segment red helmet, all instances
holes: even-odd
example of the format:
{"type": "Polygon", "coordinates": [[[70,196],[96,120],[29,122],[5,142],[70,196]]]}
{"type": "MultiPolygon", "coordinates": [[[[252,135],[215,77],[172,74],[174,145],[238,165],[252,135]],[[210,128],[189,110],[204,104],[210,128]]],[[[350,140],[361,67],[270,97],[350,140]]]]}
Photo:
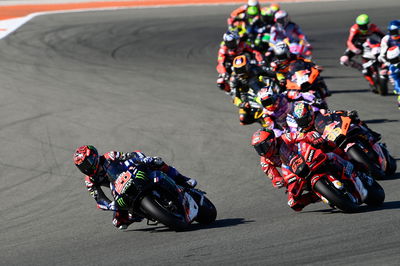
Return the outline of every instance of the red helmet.
{"type": "Polygon", "coordinates": [[[94,147],[89,145],[85,145],[78,148],[75,152],[73,158],[75,164],[79,169],[81,172],[89,176],[93,176],[97,172],[99,164],[99,157],[97,149],[94,147]]]}
{"type": "Polygon", "coordinates": [[[252,145],[260,156],[271,157],[276,151],[276,140],[274,132],[269,129],[263,128],[258,130],[253,134],[252,139],[252,145]]]}

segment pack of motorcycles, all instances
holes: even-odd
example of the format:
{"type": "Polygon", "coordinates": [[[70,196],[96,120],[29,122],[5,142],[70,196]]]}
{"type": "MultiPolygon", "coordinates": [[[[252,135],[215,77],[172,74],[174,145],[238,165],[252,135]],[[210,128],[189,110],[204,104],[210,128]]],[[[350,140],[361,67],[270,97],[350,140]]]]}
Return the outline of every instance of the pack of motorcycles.
{"type": "MultiPolygon", "coordinates": [[[[329,161],[328,151],[313,146],[304,142],[298,143],[295,158],[286,158],[288,162],[282,162],[295,178],[299,188],[296,196],[309,192],[315,193],[322,201],[331,207],[346,212],[356,212],[363,203],[375,207],[383,204],[385,197],[384,189],[375,181],[391,177],[396,171],[396,161],[390,154],[385,144],[380,141],[380,136],[368,129],[365,123],[361,121],[355,111],[330,111],[326,99],[330,94],[321,74],[321,68],[314,64],[306,64],[301,59],[291,63],[285,76],[286,83],[282,89],[278,80],[260,76],[260,80],[264,82],[265,88],[277,94],[283,94],[290,102],[303,101],[312,105],[314,110],[324,113],[333,113],[324,123],[319,125],[322,137],[334,143],[341,152],[341,156],[346,160],[352,163],[357,171],[362,173],[357,181],[351,177],[339,176],[327,171],[325,166],[329,161]],[[305,95],[311,95],[311,100],[305,100],[305,95]]],[[[388,90],[387,84],[388,80],[387,73],[383,73],[378,62],[379,50],[378,43],[368,39],[364,46],[364,52],[361,56],[364,63],[364,67],[369,69],[373,76],[376,86],[373,91],[382,95],[387,94],[388,90]]],[[[257,99],[258,91],[250,87],[247,92],[249,104],[246,109],[241,108],[239,114],[247,113],[251,115],[254,121],[267,128],[276,129],[277,123],[265,123],[265,121],[273,121],[274,117],[268,117],[268,112],[264,112],[264,108],[257,99]]],[[[258,35],[247,34],[242,30],[241,37],[247,44],[258,51],[262,51],[266,47],[257,47],[256,40],[262,38],[263,32],[258,35]]],[[[290,52],[311,60],[311,50],[302,48],[300,42],[289,44],[290,52]]],[[[246,54],[252,63],[269,67],[269,62],[256,62],[253,55],[246,54]]],[[[289,118],[288,127],[278,128],[284,132],[290,132],[292,128],[290,124],[294,120],[289,118]]],[[[234,98],[234,92],[226,92],[234,98]]],[[[278,76],[283,74],[277,72],[278,76]]],[[[288,116],[292,116],[289,111],[288,116]]]]}
{"type": "MultiPolygon", "coordinates": [[[[282,162],[289,169],[291,182],[295,179],[299,188],[295,197],[308,192],[314,193],[325,203],[332,208],[347,212],[356,212],[363,203],[372,206],[379,206],[384,202],[385,192],[376,180],[384,179],[394,174],[396,170],[396,161],[390,154],[385,144],[380,141],[363,123],[354,112],[344,112],[333,116],[322,125],[322,137],[334,143],[346,160],[350,161],[358,171],[363,173],[356,178],[350,175],[339,175],[329,171],[326,165],[330,162],[326,151],[303,141],[297,144],[298,150],[289,158],[282,162]]],[[[132,194],[130,210],[146,218],[149,225],[161,223],[177,231],[185,230],[195,221],[201,224],[209,224],[215,221],[217,214],[217,210],[211,201],[205,196],[205,192],[198,189],[182,187],[162,172],[154,172],[146,179],[136,177],[129,180],[132,194]]],[[[326,97],[329,93],[320,71],[314,64],[304,64],[299,61],[291,64],[290,70],[286,75],[286,87],[277,86],[278,82],[268,77],[260,77],[260,80],[276,94],[284,94],[291,102],[304,100],[309,96],[307,102],[317,110],[323,111],[328,108],[326,97]]],[[[255,100],[258,93],[250,88],[248,92],[249,106],[248,111],[254,113],[254,121],[258,122],[265,127],[275,127],[276,123],[263,123],[268,118],[263,111],[263,107],[255,100]]],[[[290,45],[292,53],[306,53],[305,57],[311,58],[311,51],[302,47],[300,43],[294,43],[290,45]]],[[[122,169],[117,169],[116,178],[122,173],[132,171],[131,175],[135,177],[134,169],[127,161],[122,169]]],[[[369,52],[370,67],[375,69],[375,73],[379,73],[376,51],[374,56],[369,52]]],[[[255,41],[242,32],[242,38],[257,50],[255,41]]],[[[380,94],[387,94],[387,86],[380,80],[376,84],[384,86],[377,89],[380,94]]]]}

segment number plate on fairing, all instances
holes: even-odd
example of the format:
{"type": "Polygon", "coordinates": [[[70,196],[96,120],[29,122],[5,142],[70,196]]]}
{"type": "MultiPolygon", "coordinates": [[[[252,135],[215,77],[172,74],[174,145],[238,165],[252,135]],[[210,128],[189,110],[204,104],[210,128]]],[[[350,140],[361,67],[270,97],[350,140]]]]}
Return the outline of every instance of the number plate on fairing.
{"type": "Polygon", "coordinates": [[[186,216],[189,222],[190,220],[190,222],[197,216],[198,212],[198,206],[196,202],[194,200],[189,194],[185,192],[185,206],[186,216]]]}

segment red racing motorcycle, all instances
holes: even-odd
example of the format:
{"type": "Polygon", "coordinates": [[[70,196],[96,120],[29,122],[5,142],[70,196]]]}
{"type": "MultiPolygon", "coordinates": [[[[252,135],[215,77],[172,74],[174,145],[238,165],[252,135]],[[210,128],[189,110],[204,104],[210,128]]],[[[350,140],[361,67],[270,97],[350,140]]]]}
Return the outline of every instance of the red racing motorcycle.
{"type": "Polygon", "coordinates": [[[297,142],[297,152],[295,148],[290,156],[281,159],[290,174],[284,176],[286,185],[296,182],[294,194],[295,198],[301,196],[303,192],[310,191],[314,193],[325,203],[346,213],[355,212],[361,204],[365,203],[372,206],[379,206],[384,202],[385,196],[383,188],[371,177],[360,173],[357,177],[354,175],[352,169],[346,169],[346,173],[344,173],[340,176],[333,171],[330,163],[329,156],[320,149],[316,148],[305,142],[297,142]]]}

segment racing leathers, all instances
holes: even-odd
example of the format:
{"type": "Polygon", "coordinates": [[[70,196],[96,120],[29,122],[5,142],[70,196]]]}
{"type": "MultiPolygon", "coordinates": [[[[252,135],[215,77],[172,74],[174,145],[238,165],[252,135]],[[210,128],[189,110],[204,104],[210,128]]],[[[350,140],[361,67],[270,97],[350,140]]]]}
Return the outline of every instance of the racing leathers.
{"type": "Polygon", "coordinates": [[[387,50],[391,47],[396,46],[400,47],[400,38],[394,39],[390,34],[386,35],[381,39],[380,50],[380,54],[378,59],[383,63],[384,63],[388,65],[391,63],[387,62],[386,57],[387,50]]]}
{"type": "Polygon", "coordinates": [[[398,64],[391,64],[389,67],[389,74],[391,79],[394,84],[394,93],[398,95],[397,98],[397,102],[399,110],[400,108],[400,63],[396,63],[398,64]]]}
{"type": "Polygon", "coordinates": [[[98,209],[114,211],[113,220],[113,225],[120,229],[126,229],[131,223],[141,221],[143,217],[134,217],[125,209],[121,207],[121,201],[118,200],[124,195],[118,195],[115,189],[115,185],[109,175],[108,170],[117,164],[124,161],[129,160],[136,165],[144,167],[149,170],[158,170],[163,172],[175,180],[179,184],[186,186],[194,187],[197,183],[195,180],[184,176],[178,172],[175,168],[164,163],[162,159],[158,157],[146,157],[143,153],[138,151],[130,153],[126,153],[114,151],[110,151],[99,157],[99,170],[94,176],[85,176],[85,185],[90,194],[95,199],[98,209]],[[111,189],[111,193],[113,197],[113,202],[106,196],[101,187],[108,187],[111,189]]]}
{"type": "MultiPolygon", "coordinates": [[[[236,27],[235,22],[242,21],[246,20],[247,16],[247,14],[246,13],[249,6],[250,5],[246,4],[239,7],[232,11],[228,19],[227,18],[227,23],[229,27],[236,27]]],[[[261,12],[261,8],[258,2],[255,6],[259,11],[260,14],[261,12]]]]}
{"type": "Polygon", "coordinates": [[[378,26],[374,24],[369,24],[367,32],[363,33],[360,29],[358,24],[354,24],[350,29],[350,32],[346,44],[347,44],[347,48],[344,53],[344,54],[340,59],[340,63],[343,65],[358,69],[360,71],[364,70],[361,64],[357,62],[352,60],[353,56],[362,54],[363,49],[363,45],[369,36],[375,35],[381,38],[384,36],[384,33],[380,30],[378,26]]]}
{"type": "Polygon", "coordinates": [[[304,193],[299,196],[295,196],[298,192],[300,188],[295,174],[289,170],[290,168],[287,164],[298,152],[298,143],[303,141],[308,143],[317,148],[323,149],[328,157],[328,163],[324,166],[326,170],[340,177],[344,175],[355,180],[365,174],[354,171],[354,165],[335,153],[329,151],[335,149],[334,144],[329,141],[323,139],[319,133],[315,131],[311,131],[307,133],[294,132],[296,133],[287,133],[281,136],[284,142],[279,151],[280,156],[282,163],[281,169],[285,185],[287,189],[288,197],[288,204],[294,211],[301,211],[306,206],[312,203],[319,201],[320,199],[315,193],[311,192],[304,193]]]}
{"type": "Polygon", "coordinates": [[[283,24],[277,23],[271,27],[270,33],[271,37],[270,40],[272,44],[275,44],[282,41],[285,41],[289,43],[298,43],[302,40],[307,43],[308,43],[306,37],[302,31],[299,25],[295,23],[290,21],[285,26],[281,25],[283,24]]]}
{"type": "Polygon", "coordinates": [[[264,156],[260,156],[260,164],[263,171],[271,181],[273,186],[276,188],[280,188],[286,185],[288,196],[288,205],[296,211],[300,211],[307,205],[320,200],[314,193],[308,193],[301,195],[298,197],[294,197],[294,191],[296,188],[295,183],[289,182],[290,178],[286,178],[290,173],[285,169],[285,165],[281,163],[285,160],[284,156],[289,156],[296,148],[295,142],[304,141],[313,145],[319,145],[323,141],[318,133],[311,132],[307,134],[302,134],[286,133],[275,138],[275,151],[273,155],[269,157],[264,156]],[[278,170],[281,169],[282,173],[278,170]]]}
{"type": "Polygon", "coordinates": [[[229,49],[225,43],[226,42],[221,42],[218,53],[218,61],[216,69],[218,73],[217,85],[220,89],[225,91],[229,93],[231,89],[229,85],[229,79],[232,72],[232,62],[235,57],[242,54],[247,53],[251,55],[254,55],[255,59],[259,62],[263,62],[263,57],[261,53],[257,50],[253,49],[243,41],[240,41],[235,49],[229,49]]]}
{"type": "Polygon", "coordinates": [[[253,123],[261,117],[262,113],[262,107],[261,103],[257,101],[257,93],[264,85],[259,79],[260,76],[274,76],[275,74],[267,68],[258,66],[251,63],[249,69],[245,74],[236,74],[234,71],[232,74],[230,85],[232,89],[232,93],[233,101],[234,105],[239,108],[239,116],[240,124],[245,125],[253,123]]]}
{"type": "Polygon", "coordinates": [[[292,108],[292,103],[287,100],[286,94],[282,93],[282,94],[277,95],[277,99],[274,105],[263,109],[263,117],[264,127],[268,128],[274,131],[275,135],[281,135],[284,130],[288,127],[286,118],[288,114],[292,108]]]}

